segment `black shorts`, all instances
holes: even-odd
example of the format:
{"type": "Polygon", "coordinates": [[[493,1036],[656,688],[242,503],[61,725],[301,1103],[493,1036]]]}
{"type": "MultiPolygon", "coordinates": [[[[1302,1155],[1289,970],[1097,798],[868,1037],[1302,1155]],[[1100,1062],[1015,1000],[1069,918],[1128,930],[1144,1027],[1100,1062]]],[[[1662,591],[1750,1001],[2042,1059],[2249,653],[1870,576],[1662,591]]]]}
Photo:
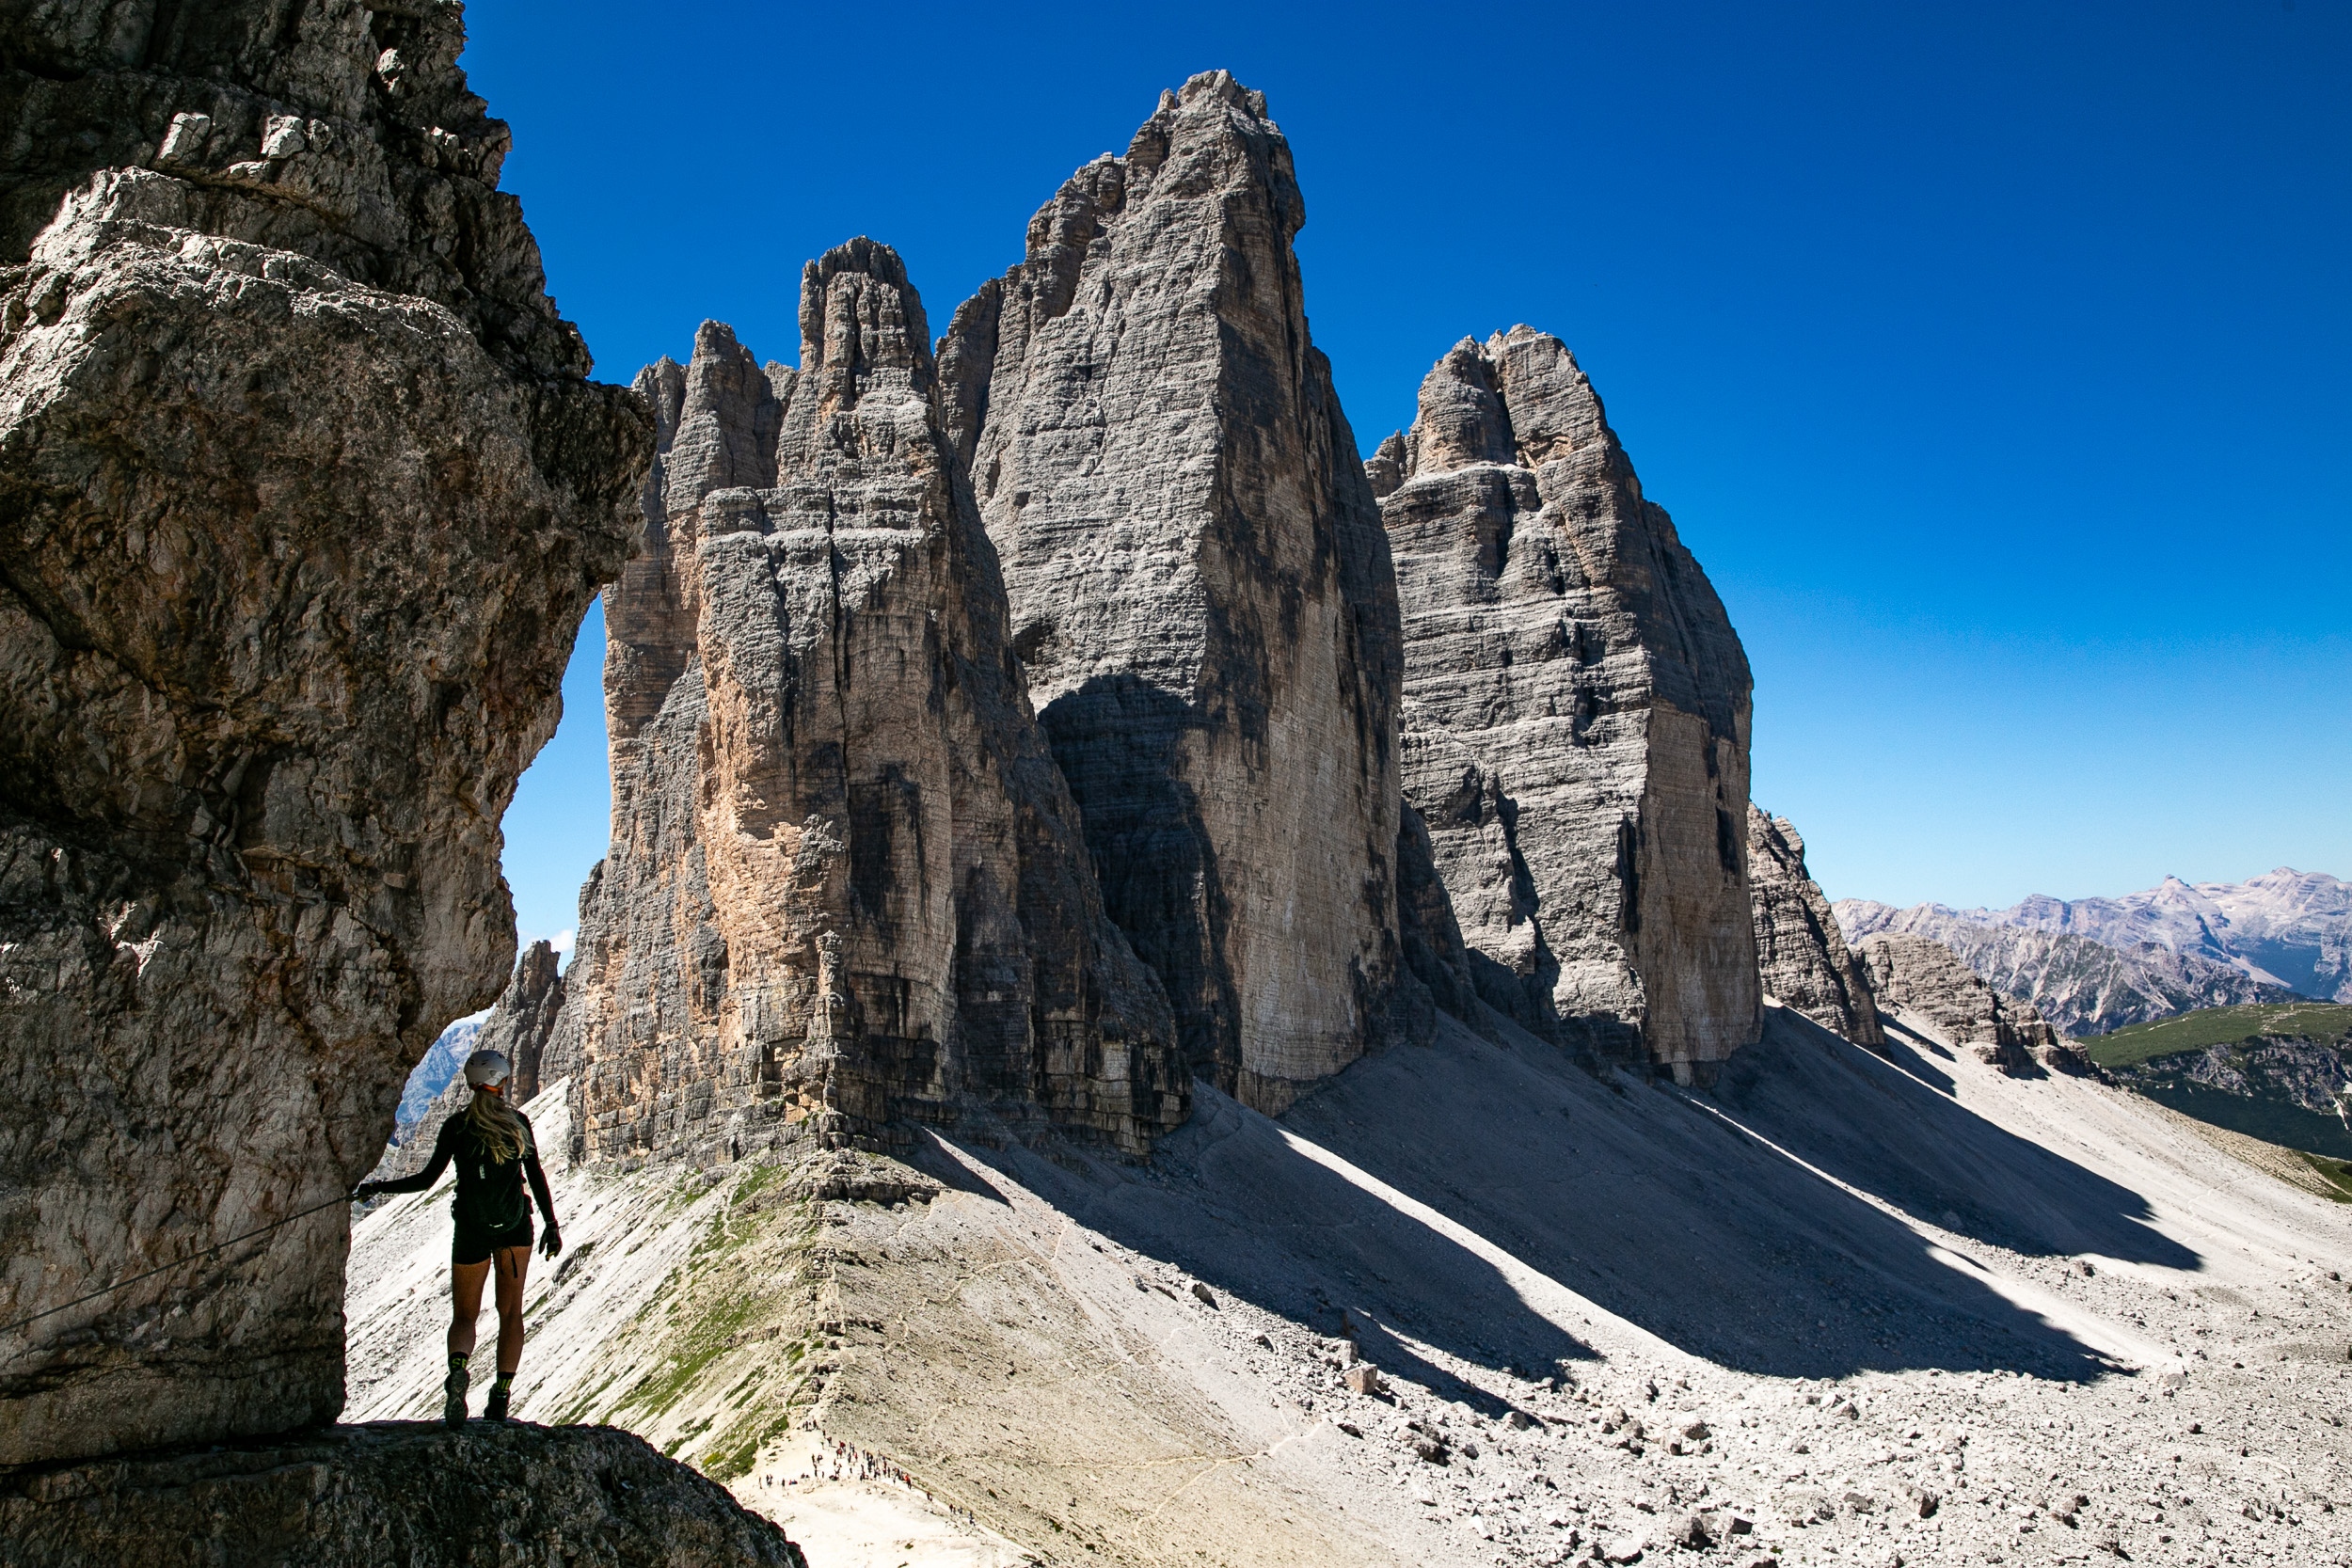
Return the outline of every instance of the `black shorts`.
{"type": "Polygon", "coordinates": [[[527,1216],[519,1225],[504,1230],[488,1230],[460,1221],[455,1229],[452,1258],[453,1265],[480,1264],[489,1260],[495,1251],[510,1247],[532,1247],[534,1238],[532,1222],[527,1216]]]}

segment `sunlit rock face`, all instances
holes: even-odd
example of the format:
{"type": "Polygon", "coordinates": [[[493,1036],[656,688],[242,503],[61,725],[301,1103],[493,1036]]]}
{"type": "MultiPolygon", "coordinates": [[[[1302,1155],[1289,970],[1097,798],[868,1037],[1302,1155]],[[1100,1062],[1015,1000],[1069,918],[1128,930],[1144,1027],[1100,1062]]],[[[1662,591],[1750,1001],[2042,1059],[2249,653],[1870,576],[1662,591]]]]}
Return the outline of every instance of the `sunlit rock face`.
{"type": "Polygon", "coordinates": [[[342,1403],[342,1192],[383,1149],[405,1076],[448,1022],[495,998],[516,956],[498,825],[520,772],[557,723],[560,677],[587,602],[631,548],[651,431],[635,398],[587,381],[588,354],[552,305],[516,201],[494,188],[508,138],[458,72],[462,9],[323,0],[174,7],[58,0],[0,19],[0,1321],[24,1317],[324,1203],[275,1235],[166,1272],[13,1334],[0,1368],[0,1464],[284,1429],[331,1417],[342,1403]]]}
{"type": "Polygon", "coordinates": [[[1017,652],[1055,753],[1077,801],[1109,911],[1166,986],[1192,1068],[1257,1108],[1275,1113],[1395,1032],[1407,1013],[1398,947],[1397,619],[1388,547],[1323,356],[1311,346],[1293,239],[1305,219],[1288,147],[1257,94],[1219,71],[1167,94],[1120,156],[1088,164],[1030,221],[1025,261],[960,308],[941,345],[942,404],[1003,566],[1017,652]]]}
{"type": "Polygon", "coordinates": [[[587,889],[558,1053],[575,1063],[580,1148],[590,1158],[736,1156],[803,1136],[866,1145],[903,1137],[905,1122],[952,1123],[968,1112],[1059,1127],[1136,1153],[1189,1114],[1189,1087],[1160,985],[1104,915],[1073,804],[1029,707],[1009,647],[1003,583],[932,401],[937,385],[922,307],[895,252],[859,239],[808,264],[801,293],[802,368],[763,367],[719,325],[703,327],[690,366],[655,365],[639,383],[658,410],[662,451],[647,494],[648,549],[607,597],[607,698],[614,785],[612,846],[587,889]]]}
{"type": "Polygon", "coordinates": [[[1662,509],[1647,501],[1589,383],[1559,340],[1523,326],[1449,350],[1424,380],[1412,430],[1388,439],[1367,464],[1393,555],[1405,635],[1404,792],[1425,825],[1483,995],[1488,1004],[1564,1043],[1646,1057],[1689,1081],[1758,1037],[1759,990],[1746,860],[1751,680],[1743,652],[1716,594],[1662,509]]]}
{"type": "Polygon", "coordinates": [[[1750,805],[1747,835],[1753,915],[1762,988],[1768,995],[1844,1037],[1872,1050],[1883,1050],[1884,1043],[1867,974],[1849,948],[1829,903],[1805,866],[1804,841],[1788,819],[1773,817],[1750,805]]]}

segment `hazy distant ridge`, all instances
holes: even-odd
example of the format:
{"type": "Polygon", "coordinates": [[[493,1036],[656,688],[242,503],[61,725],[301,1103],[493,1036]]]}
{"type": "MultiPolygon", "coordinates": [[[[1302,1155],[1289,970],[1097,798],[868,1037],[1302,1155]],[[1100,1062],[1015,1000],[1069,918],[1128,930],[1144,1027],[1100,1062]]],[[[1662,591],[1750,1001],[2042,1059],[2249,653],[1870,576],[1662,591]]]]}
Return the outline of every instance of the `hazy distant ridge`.
{"type": "Polygon", "coordinates": [[[2065,900],[2035,895],[2006,910],[1958,910],[1932,903],[1899,909],[1866,900],[1839,900],[1834,908],[1850,942],[1881,931],[1908,931],[1945,942],[1996,990],[2033,1005],[2070,1036],[2094,1034],[2198,1007],[2285,1000],[2294,993],[2352,1002],[2352,884],[2324,874],[2280,868],[2245,882],[2188,884],[2170,877],[2154,889],[2113,898],[2065,900]]]}

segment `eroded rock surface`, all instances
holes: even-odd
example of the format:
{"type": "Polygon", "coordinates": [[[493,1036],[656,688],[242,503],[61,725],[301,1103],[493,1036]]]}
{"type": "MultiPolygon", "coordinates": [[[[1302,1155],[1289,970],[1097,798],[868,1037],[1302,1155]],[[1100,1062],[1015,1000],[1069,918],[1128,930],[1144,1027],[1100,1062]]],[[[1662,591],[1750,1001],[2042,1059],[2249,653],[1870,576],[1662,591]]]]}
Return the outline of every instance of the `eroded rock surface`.
{"type": "Polygon", "coordinates": [[[560,958],[548,942],[537,941],[525,950],[473,1046],[475,1051],[495,1051],[507,1056],[513,1075],[508,1091],[514,1103],[522,1104],[534,1098],[544,1085],[569,1070],[560,1062],[548,1071],[547,1050],[556,1031],[566,991],[560,958]]]}
{"type": "Polygon", "coordinates": [[[342,1568],[359,1562],[434,1568],[494,1561],[511,1568],[807,1568],[800,1550],[773,1525],[746,1511],[719,1484],[662,1456],[640,1438],[608,1427],[473,1423],[459,1433],[417,1421],[331,1427],[289,1439],[20,1471],[0,1480],[0,1557],[11,1568],[78,1568],[96,1563],[137,1563],[155,1568],[342,1568]]]}
{"type": "Polygon", "coordinates": [[[1404,790],[1424,822],[1485,1000],[1550,1038],[1648,1057],[1688,1080],[1758,1037],[1759,1002],[1745,833],[1751,682],[1745,657],[1718,598],[1662,509],[1647,501],[1589,383],[1559,340],[1523,326],[1453,348],[1424,379],[1412,431],[1388,439],[1367,465],[1392,549],[1405,633],[1404,790]]]}
{"type": "Polygon", "coordinates": [[[162,1275],[11,1334],[0,1370],[0,1464],[286,1428],[331,1417],[342,1401],[342,1192],[382,1151],[405,1076],[446,1022],[492,1000],[515,954],[498,825],[517,776],[557,723],[560,676],[590,595],[629,549],[650,432],[633,398],[587,382],[588,354],[549,299],[517,204],[493,188],[508,134],[465,88],[459,7],[367,8],[354,0],[168,7],[68,2],[10,9],[0,32],[0,1321],[37,1312],[322,1203],[324,1210],[258,1243],[162,1275]]]}
{"type": "Polygon", "coordinates": [[[900,1117],[944,1123],[973,1103],[1015,1121],[1042,1118],[1136,1152],[1187,1115],[1189,1088],[1162,992],[1103,911],[1072,801],[1029,709],[1008,642],[1002,580],[932,404],[936,377],[922,309],[895,252],[860,239],[809,264],[802,280],[802,369],[758,365],[723,326],[705,325],[690,366],[656,365],[640,382],[657,405],[663,451],[648,494],[649,549],[608,597],[607,699],[614,773],[613,847],[585,893],[564,1051],[577,1051],[582,1147],[592,1159],[760,1148],[809,1118],[832,1141],[870,1140],[900,1117]]]}
{"type": "Polygon", "coordinates": [[[941,348],[942,401],[1004,568],[1017,650],[1052,747],[1080,808],[1110,913],[1165,983],[1192,1067],[1257,1108],[1275,1113],[1385,1037],[1397,1003],[1397,617],[1387,545],[1324,358],[1311,344],[1293,241],[1305,217],[1288,148],[1260,96],[1219,71],[1167,94],[1121,156],[1089,163],[1031,220],[1025,261],[959,309],[941,348]]]}
{"type": "Polygon", "coordinates": [[[1877,1051],[1885,1045],[1867,975],[1851,953],[1829,904],[1805,866],[1804,841],[1788,819],[1770,816],[1751,803],[1747,818],[1748,859],[1755,933],[1762,987],[1765,993],[1855,1043],[1877,1051]]]}
{"type": "Polygon", "coordinates": [[[1920,1013],[1955,1045],[1973,1047],[1979,1059],[2013,1076],[2037,1076],[2046,1064],[2073,1073],[2087,1070],[2076,1053],[2065,1046],[2030,1005],[2001,998],[1945,945],[1931,939],[1908,934],[1878,934],[1865,939],[1857,952],[1874,995],[1883,1007],[1920,1013]]]}

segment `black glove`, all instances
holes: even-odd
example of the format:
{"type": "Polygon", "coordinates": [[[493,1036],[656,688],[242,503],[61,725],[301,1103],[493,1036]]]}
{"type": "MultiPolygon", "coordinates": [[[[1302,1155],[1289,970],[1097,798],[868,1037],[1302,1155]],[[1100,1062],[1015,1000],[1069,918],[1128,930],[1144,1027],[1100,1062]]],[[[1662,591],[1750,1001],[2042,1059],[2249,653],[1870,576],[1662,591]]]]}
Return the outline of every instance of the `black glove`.
{"type": "Polygon", "coordinates": [[[373,1182],[363,1182],[352,1191],[349,1200],[355,1202],[365,1202],[378,1196],[380,1191],[379,1184],[373,1182]]]}
{"type": "Polygon", "coordinates": [[[541,1239],[538,1249],[542,1255],[549,1259],[556,1257],[563,1249],[563,1243],[560,1231],[556,1227],[549,1225],[541,1239]]]}

